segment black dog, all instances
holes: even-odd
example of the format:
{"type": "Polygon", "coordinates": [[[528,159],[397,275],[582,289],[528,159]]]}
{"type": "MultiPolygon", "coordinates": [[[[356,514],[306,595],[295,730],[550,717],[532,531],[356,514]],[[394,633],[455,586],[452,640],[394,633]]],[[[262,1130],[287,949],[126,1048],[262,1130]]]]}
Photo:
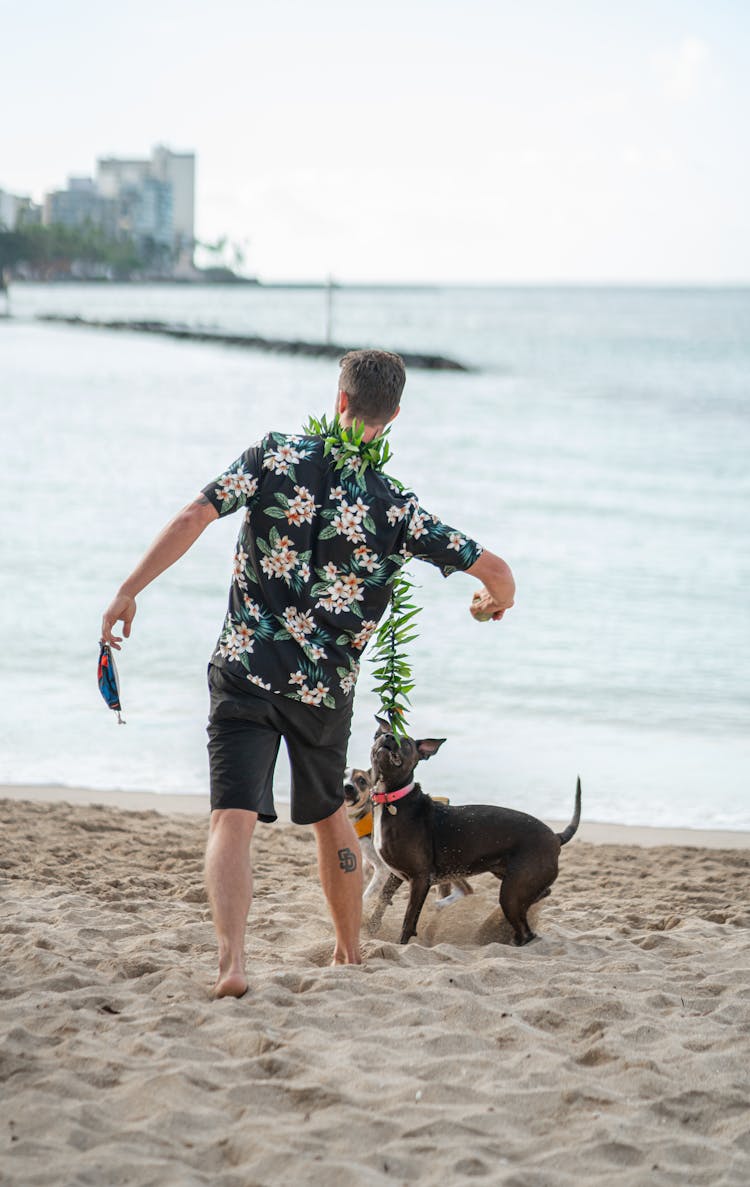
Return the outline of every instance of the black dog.
{"type": "Polygon", "coordinates": [[[558,835],[540,820],[519,811],[487,805],[448,807],[435,802],[411,779],[417,762],[435,754],[445,739],[397,740],[386,721],[377,717],[379,725],[371,752],[372,771],[376,781],[371,795],[375,809],[374,847],[391,872],[370,922],[376,928],[401,882],[410,882],[410,894],[399,942],[405,945],[416,932],[417,923],[429,889],[434,882],[489,872],[501,880],[499,903],[514,933],[514,942],[520,946],[535,938],[527,922],[528,907],[550,893],[551,885],[557,877],[560,848],[576,834],[580,818],[581,787],[578,779],[573,821],[558,835]]]}

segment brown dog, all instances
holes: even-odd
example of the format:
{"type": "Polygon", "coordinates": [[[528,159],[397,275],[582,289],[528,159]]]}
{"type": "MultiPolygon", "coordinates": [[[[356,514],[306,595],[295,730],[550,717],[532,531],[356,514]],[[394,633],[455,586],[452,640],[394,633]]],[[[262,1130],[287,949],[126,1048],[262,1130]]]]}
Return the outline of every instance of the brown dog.
{"type": "MultiPolygon", "coordinates": [[[[343,789],[349,817],[358,836],[363,860],[372,870],[372,875],[363,895],[364,900],[382,891],[391,871],[378,855],[373,842],[373,809],[371,794],[374,782],[372,771],[350,768],[345,772],[343,789]]],[[[441,909],[474,892],[464,877],[440,882],[436,906],[441,909]]],[[[435,802],[448,804],[447,800],[435,798],[435,802]]]]}
{"type": "Polygon", "coordinates": [[[557,877],[560,848],[576,834],[580,818],[581,788],[578,779],[574,815],[568,827],[559,835],[533,816],[506,808],[487,805],[448,807],[432,801],[411,778],[418,761],[433,756],[446,739],[397,740],[386,721],[377,717],[379,724],[370,756],[375,783],[371,796],[374,806],[374,848],[391,873],[382,890],[372,921],[376,927],[401,882],[410,882],[410,894],[400,939],[403,945],[416,933],[417,924],[430,884],[491,871],[501,882],[499,903],[514,933],[514,942],[519,946],[535,939],[527,920],[528,907],[550,893],[550,887],[557,877]]]}

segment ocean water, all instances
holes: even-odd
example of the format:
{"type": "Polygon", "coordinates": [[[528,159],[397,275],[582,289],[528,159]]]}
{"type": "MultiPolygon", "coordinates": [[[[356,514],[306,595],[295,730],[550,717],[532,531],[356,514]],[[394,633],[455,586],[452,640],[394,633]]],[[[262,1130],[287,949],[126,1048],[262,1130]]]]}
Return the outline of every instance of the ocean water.
{"type": "MultiPolygon", "coordinates": [[[[392,472],[417,489],[425,506],[507,558],[517,578],[517,604],[501,624],[476,624],[467,613],[475,583],[461,574],[447,579],[415,560],[410,567],[423,609],[412,654],[416,679],[411,723],[414,734],[449,739],[419,775],[427,789],[461,802],[495,801],[559,821],[571,815],[576,774],[582,775],[585,815],[590,821],[750,829],[748,462],[750,455],[750,289],[337,289],[334,298],[334,338],[343,343],[441,352],[473,365],[471,375],[410,372],[401,415],[392,433],[392,472]]],[[[270,427],[295,430],[309,413],[332,408],[336,364],[120,333],[44,325],[35,314],[60,311],[104,318],[148,317],[273,336],[324,337],[327,295],[313,290],[114,286],[16,286],[10,320],[0,321],[0,442],[3,526],[0,535],[0,781],[207,793],[205,667],[223,617],[237,522],[213,524],[186,557],[141,596],[133,634],[118,659],[128,725],[120,728],[99,697],[94,674],[101,613],[118,585],[165,522],[248,444],[270,427]]],[[[376,708],[367,663],[358,688],[350,760],[366,765],[376,708]]],[[[276,793],[287,795],[289,769],[281,759],[276,793]]]]}

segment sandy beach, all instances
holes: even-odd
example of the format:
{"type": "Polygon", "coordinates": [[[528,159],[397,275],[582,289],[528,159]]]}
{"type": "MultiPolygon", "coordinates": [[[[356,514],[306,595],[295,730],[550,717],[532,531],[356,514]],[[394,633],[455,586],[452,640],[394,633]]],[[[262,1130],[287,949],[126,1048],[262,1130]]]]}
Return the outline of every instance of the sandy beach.
{"type": "Polygon", "coordinates": [[[491,876],[475,879],[475,895],[440,913],[428,900],[417,941],[402,949],[396,942],[405,896],[397,896],[377,935],[366,935],[363,969],[330,968],[331,930],[316,876],[313,834],[284,822],[257,833],[255,900],[248,940],[250,991],[242,1000],[209,1001],[214,965],[213,935],[202,883],[205,805],[198,799],[7,787],[0,790],[2,907],[1,1025],[4,1111],[0,1131],[0,1183],[20,1187],[114,1184],[241,1187],[272,1184],[498,1184],[504,1187],[560,1187],[584,1184],[723,1184],[745,1187],[750,1178],[750,838],[745,834],[677,834],[588,826],[562,853],[560,878],[535,919],[539,940],[521,950],[510,946],[491,876]]]}

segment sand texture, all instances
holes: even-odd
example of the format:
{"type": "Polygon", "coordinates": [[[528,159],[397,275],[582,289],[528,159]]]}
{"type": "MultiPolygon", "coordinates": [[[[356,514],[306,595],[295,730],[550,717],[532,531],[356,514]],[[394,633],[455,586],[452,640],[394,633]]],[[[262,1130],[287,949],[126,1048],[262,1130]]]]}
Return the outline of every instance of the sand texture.
{"type": "Polygon", "coordinates": [[[508,945],[493,877],[478,878],[475,895],[440,913],[429,899],[416,941],[404,949],[395,942],[406,901],[401,891],[377,935],[366,938],[363,969],[330,968],[331,930],[316,875],[313,834],[286,824],[259,828],[256,839],[256,896],[248,938],[251,990],[242,1000],[209,1001],[215,950],[201,876],[205,821],[102,807],[1,800],[0,804],[1,952],[0,981],[0,1182],[5,1187],[194,1187],[254,1187],[272,1184],[455,1187],[482,1182],[510,1187],[689,1185],[744,1187],[750,1182],[750,851],[570,843],[562,853],[560,878],[535,918],[540,939],[521,950],[508,945]]]}

